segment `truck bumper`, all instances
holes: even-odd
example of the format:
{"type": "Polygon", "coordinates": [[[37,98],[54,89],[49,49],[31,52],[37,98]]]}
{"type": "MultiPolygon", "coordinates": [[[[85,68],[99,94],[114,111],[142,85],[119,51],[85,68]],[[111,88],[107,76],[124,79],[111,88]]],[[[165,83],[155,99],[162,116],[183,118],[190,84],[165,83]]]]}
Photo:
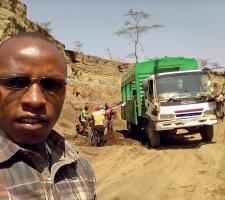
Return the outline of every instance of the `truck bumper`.
{"type": "Polygon", "coordinates": [[[218,122],[217,121],[215,114],[210,116],[201,117],[191,118],[177,119],[165,121],[159,121],[155,122],[156,131],[170,130],[183,128],[192,127],[200,126],[205,125],[212,125],[218,122]]]}

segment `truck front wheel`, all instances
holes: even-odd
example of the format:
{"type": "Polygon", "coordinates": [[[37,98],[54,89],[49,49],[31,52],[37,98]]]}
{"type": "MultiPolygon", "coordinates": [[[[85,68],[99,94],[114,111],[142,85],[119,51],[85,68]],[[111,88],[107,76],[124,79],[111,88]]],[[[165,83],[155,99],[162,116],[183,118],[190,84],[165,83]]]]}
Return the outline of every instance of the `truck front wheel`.
{"type": "Polygon", "coordinates": [[[203,141],[207,142],[211,142],[213,138],[214,133],[213,126],[211,125],[205,125],[201,127],[200,130],[200,134],[202,138],[203,141]]]}
{"type": "Polygon", "coordinates": [[[147,136],[149,140],[150,144],[150,146],[152,146],[154,148],[160,147],[160,133],[153,130],[153,128],[152,128],[150,123],[148,122],[146,129],[147,136]]]}

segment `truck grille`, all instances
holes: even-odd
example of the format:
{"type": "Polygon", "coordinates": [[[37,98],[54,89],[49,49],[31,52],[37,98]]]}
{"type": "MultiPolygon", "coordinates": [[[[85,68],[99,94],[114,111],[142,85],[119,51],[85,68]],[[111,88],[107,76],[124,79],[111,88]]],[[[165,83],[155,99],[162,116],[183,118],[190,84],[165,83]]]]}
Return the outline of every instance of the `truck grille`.
{"type": "Polygon", "coordinates": [[[195,109],[181,110],[175,111],[175,114],[176,118],[189,117],[197,116],[201,116],[203,112],[203,108],[199,108],[201,109],[195,109]]]}

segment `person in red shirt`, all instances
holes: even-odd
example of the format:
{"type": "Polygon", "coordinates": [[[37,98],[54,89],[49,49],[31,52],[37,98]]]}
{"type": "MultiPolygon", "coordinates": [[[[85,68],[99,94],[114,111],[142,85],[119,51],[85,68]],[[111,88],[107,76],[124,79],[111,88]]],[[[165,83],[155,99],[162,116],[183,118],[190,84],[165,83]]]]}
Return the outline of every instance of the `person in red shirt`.
{"type": "Polygon", "coordinates": [[[111,106],[108,105],[108,103],[105,103],[105,108],[104,108],[107,114],[106,115],[106,127],[105,136],[108,131],[113,131],[113,123],[112,119],[113,119],[115,113],[114,112],[111,106]]]}

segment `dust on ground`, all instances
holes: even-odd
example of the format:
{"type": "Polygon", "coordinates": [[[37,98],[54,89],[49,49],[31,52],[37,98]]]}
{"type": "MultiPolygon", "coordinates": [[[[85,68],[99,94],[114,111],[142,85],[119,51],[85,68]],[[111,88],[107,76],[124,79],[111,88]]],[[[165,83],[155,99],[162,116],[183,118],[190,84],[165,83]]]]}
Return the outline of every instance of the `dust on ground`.
{"type": "Polygon", "coordinates": [[[92,147],[88,139],[79,135],[75,137],[71,136],[68,139],[79,148],[82,152],[91,162],[94,169],[97,181],[97,195],[99,200],[191,200],[225,200],[225,137],[224,122],[220,121],[214,128],[215,131],[213,143],[204,143],[201,141],[200,134],[196,134],[190,135],[184,132],[178,134],[164,135],[162,145],[159,149],[151,149],[142,136],[130,136],[127,132],[124,122],[118,122],[115,126],[114,132],[109,134],[104,147],[92,147]]]}

